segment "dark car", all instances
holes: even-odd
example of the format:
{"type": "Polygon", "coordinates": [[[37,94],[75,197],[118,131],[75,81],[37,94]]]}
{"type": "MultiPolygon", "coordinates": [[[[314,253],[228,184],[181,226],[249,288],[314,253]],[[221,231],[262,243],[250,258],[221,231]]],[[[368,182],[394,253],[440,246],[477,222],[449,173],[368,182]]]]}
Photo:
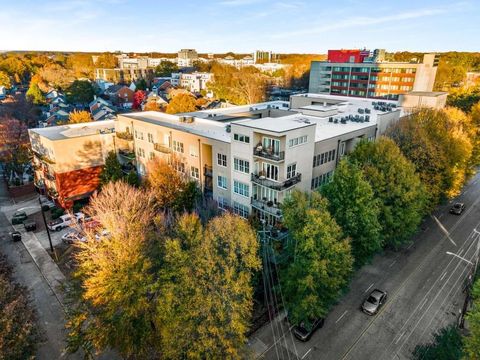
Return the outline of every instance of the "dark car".
{"type": "Polygon", "coordinates": [[[28,218],[27,214],[23,211],[18,211],[16,212],[15,212],[11,220],[12,225],[20,224],[24,223],[22,222],[28,218]]]}
{"type": "Polygon", "coordinates": [[[23,222],[24,226],[26,231],[35,231],[36,229],[36,223],[35,221],[30,219],[23,222]]]}
{"type": "Polygon", "coordinates": [[[312,336],[315,331],[320,328],[323,327],[325,319],[321,318],[317,319],[315,319],[310,321],[311,325],[307,327],[303,322],[298,325],[294,326],[292,330],[295,337],[299,340],[303,342],[305,342],[309,340],[312,336]]]}
{"type": "Polygon", "coordinates": [[[465,208],[465,204],[463,203],[455,203],[452,207],[449,212],[452,214],[459,215],[461,215],[465,208]]]}
{"type": "Polygon", "coordinates": [[[10,232],[10,236],[12,240],[12,241],[16,242],[17,241],[21,241],[21,233],[17,231],[13,231],[15,232],[10,232]]]}
{"type": "Polygon", "coordinates": [[[367,298],[364,302],[361,307],[362,311],[369,315],[375,315],[383,305],[385,302],[387,298],[387,293],[383,291],[378,289],[374,289],[367,298]]]}

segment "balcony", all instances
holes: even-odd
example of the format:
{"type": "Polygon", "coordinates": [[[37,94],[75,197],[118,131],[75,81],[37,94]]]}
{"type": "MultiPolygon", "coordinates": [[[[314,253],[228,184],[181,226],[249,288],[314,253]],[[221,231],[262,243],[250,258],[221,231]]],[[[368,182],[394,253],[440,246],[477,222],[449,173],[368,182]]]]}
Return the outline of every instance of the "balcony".
{"type": "Polygon", "coordinates": [[[204,168],[204,176],[212,177],[213,175],[213,167],[208,165],[205,165],[204,168]]]}
{"type": "Polygon", "coordinates": [[[169,154],[173,151],[169,148],[169,146],[164,144],[154,143],[154,150],[162,153],[169,154]]]}
{"type": "Polygon", "coordinates": [[[270,151],[267,150],[262,148],[261,146],[256,146],[258,147],[254,148],[253,155],[259,157],[270,160],[278,162],[283,161],[285,157],[285,152],[283,151],[278,152],[270,151]]]}
{"type": "Polygon", "coordinates": [[[301,174],[299,173],[295,175],[295,176],[291,178],[281,182],[268,179],[267,179],[263,176],[251,173],[251,181],[255,183],[256,184],[264,186],[273,189],[273,190],[282,191],[286,189],[290,188],[301,181],[301,174]]]}
{"type": "Polygon", "coordinates": [[[119,151],[119,155],[125,159],[129,161],[131,161],[135,160],[136,157],[134,152],[132,151],[121,149],[119,151]]]}
{"type": "Polygon", "coordinates": [[[261,200],[255,199],[253,196],[251,199],[251,206],[261,211],[263,211],[269,214],[279,218],[283,215],[279,207],[280,205],[279,203],[275,203],[271,201],[261,200]]]}
{"type": "Polygon", "coordinates": [[[124,132],[116,132],[116,137],[123,140],[129,141],[133,141],[133,136],[130,132],[126,132],[126,131],[124,132]]]}

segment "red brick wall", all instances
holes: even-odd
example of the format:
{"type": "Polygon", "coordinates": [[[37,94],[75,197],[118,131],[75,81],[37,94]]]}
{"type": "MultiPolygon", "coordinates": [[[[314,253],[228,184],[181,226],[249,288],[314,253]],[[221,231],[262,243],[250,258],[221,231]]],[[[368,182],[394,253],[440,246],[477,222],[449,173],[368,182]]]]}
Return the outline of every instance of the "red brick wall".
{"type": "Polygon", "coordinates": [[[68,201],[64,199],[77,196],[87,193],[95,191],[98,187],[100,183],[100,177],[103,167],[101,166],[94,167],[63,173],[56,173],[56,185],[59,196],[58,201],[62,206],[68,208],[73,206],[73,201],[68,201]]]}

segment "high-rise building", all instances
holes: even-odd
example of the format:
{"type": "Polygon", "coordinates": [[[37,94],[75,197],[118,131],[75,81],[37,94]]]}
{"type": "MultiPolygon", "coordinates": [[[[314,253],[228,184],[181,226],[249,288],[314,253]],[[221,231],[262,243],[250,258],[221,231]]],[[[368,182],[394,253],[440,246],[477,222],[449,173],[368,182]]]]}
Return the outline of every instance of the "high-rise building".
{"type": "Polygon", "coordinates": [[[422,62],[386,62],[384,49],[377,49],[373,52],[355,49],[356,50],[328,50],[328,61],[313,61],[311,65],[309,89],[310,93],[389,99],[396,100],[400,95],[413,91],[431,92],[433,88],[438,64],[438,55],[432,54],[425,54],[422,62]]]}
{"type": "Polygon", "coordinates": [[[188,67],[192,66],[194,61],[198,60],[198,55],[195,49],[181,49],[178,53],[177,61],[177,65],[180,67],[188,67]]]}

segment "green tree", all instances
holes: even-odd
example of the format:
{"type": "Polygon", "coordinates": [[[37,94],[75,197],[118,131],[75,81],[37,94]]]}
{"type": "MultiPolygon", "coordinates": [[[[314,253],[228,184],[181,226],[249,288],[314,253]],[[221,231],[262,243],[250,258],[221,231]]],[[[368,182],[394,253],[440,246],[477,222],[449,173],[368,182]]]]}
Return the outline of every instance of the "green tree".
{"type": "Polygon", "coordinates": [[[191,112],[196,111],[196,100],[192,95],[180,93],[173,98],[167,106],[166,111],[169,114],[175,114],[180,113],[191,112]]]}
{"type": "Polygon", "coordinates": [[[124,176],[121,166],[120,162],[119,162],[116,154],[114,151],[110,151],[107,156],[105,160],[105,165],[100,176],[100,182],[103,186],[111,182],[115,182],[121,180],[124,176]]]}
{"type": "Polygon", "coordinates": [[[108,233],[100,242],[97,238],[96,229],[85,229],[87,241],[79,243],[75,259],[79,264],[73,276],[77,286],[68,324],[69,330],[69,351],[76,351],[81,344],[96,351],[107,348],[115,348],[124,358],[159,358],[159,334],[152,326],[155,319],[155,302],[153,301],[154,277],[152,269],[152,262],[147,253],[152,241],[152,223],[153,215],[150,194],[119,181],[106,184],[100,193],[92,196],[89,207],[84,209],[87,214],[95,218],[108,233]]]}
{"type": "Polygon", "coordinates": [[[284,202],[282,206],[284,221],[294,242],[295,243],[287,248],[290,262],[281,273],[280,280],[281,288],[283,292],[284,304],[288,311],[290,321],[296,324],[304,323],[307,328],[312,325],[311,320],[321,317],[325,317],[331,307],[338,298],[341,290],[347,283],[352,270],[353,259],[349,241],[343,237],[341,229],[330,215],[328,211],[328,202],[317,191],[310,194],[294,191],[284,202]]]}
{"type": "Polygon", "coordinates": [[[468,321],[469,335],[464,338],[464,348],[465,358],[471,360],[480,360],[480,281],[478,278],[474,284],[471,295],[472,295],[472,307],[468,312],[466,317],[467,323],[468,321]]]}
{"type": "Polygon", "coordinates": [[[136,91],[145,91],[147,89],[147,85],[146,80],[142,78],[143,79],[138,80],[135,84],[136,87],[136,91]]]}
{"type": "Polygon", "coordinates": [[[371,186],[364,178],[362,171],[354,164],[350,163],[346,160],[342,160],[339,164],[335,171],[332,181],[321,188],[321,193],[328,199],[330,212],[338,224],[343,229],[343,234],[351,239],[352,254],[357,268],[368,262],[376,252],[382,248],[382,243],[380,233],[381,227],[378,220],[379,216],[379,205],[371,186]]]}
{"type": "Polygon", "coordinates": [[[130,185],[133,186],[137,187],[140,185],[140,181],[137,173],[135,172],[137,171],[130,171],[125,177],[125,182],[130,185]]]}
{"type": "Polygon", "coordinates": [[[34,83],[31,83],[29,88],[27,92],[26,91],[26,96],[29,101],[35,105],[41,105],[45,103],[45,100],[43,92],[39,88],[38,84],[34,83]]]}
{"type": "Polygon", "coordinates": [[[155,76],[160,77],[170,77],[172,72],[173,73],[178,72],[178,66],[174,63],[170,61],[161,61],[159,65],[155,68],[155,76]]]}
{"type": "Polygon", "coordinates": [[[436,333],[432,342],[428,344],[418,345],[415,348],[412,355],[414,360],[459,360],[463,359],[462,342],[462,337],[458,328],[454,325],[450,325],[436,333]]]}
{"type": "Polygon", "coordinates": [[[162,279],[161,291],[165,295],[159,305],[159,317],[157,321],[164,326],[162,347],[166,358],[209,359],[239,359],[244,350],[244,346],[253,304],[252,273],[260,268],[260,262],[257,254],[259,245],[254,231],[247,222],[239,217],[229,214],[225,214],[211,220],[204,229],[197,215],[184,215],[180,218],[175,237],[165,242],[165,264],[162,279]]]}
{"type": "Polygon", "coordinates": [[[389,138],[383,137],[374,142],[361,141],[350,155],[349,159],[358,165],[362,170],[366,179],[370,184],[375,196],[379,200],[380,214],[379,220],[382,227],[382,234],[384,238],[384,244],[395,248],[408,241],[416,230],[426,210],[427,199],[426,190],[419,177],[415,172],[415,167],[401,152],[397,145],[389,138]]]}
{"type": "Polygon", "coordinates": [[[12,86],[11,81],[9,76],[6,72],[2,71],[0,71],[0,86],[3,86],[8,89],[12,86]]]}
{"type": "Polygon", "coordinates": [[[87,105],[89,103],[94,99],[95,91],[90,81],[86,80],[75,80],[69,87],[66,92],[67,98],[70,103],[87,105]]]}

